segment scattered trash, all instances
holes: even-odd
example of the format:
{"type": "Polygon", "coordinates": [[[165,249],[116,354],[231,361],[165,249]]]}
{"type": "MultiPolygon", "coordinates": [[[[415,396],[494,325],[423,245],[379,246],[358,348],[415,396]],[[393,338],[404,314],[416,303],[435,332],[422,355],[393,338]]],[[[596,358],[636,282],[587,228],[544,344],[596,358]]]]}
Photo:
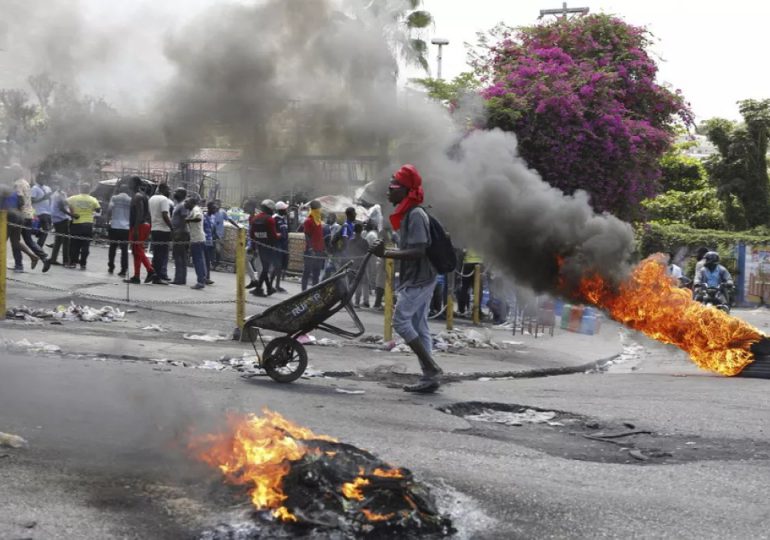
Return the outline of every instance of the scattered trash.
{"type": "Polygon", "coordinates": [[[215,361],[205,360],[204,363],[196,366],[197,369],[202,369],[220,371],[227,367],[221,363],[215,361]]]}
{"type": "Polygon", "coordinates": [[[163,332],[167,332],[168,331],[161,326],[157,324],[153,324],[142,328],[142,330],[149,331],[163,332]]]}
{"type": "Polygon", "coordinates": [[[184,334],[183,338],[187,340],[202,341],[207,342],[228,341],[232,340],[230,336],[224,335],[217,332],[209,332],[205,334],[184,334]]]}
{"type": "Polygon", "coordinates": [[[383,335],[373,334],[366,334],[358,339],[361,343],[377,344],[383,344],[384,340],[383,335]]]}
{"type": "Polygon", "coordinates": [[[305,345],[312,345],[316,341],[315,337],[309,334],[305,334],[298,336],[296,339],[300,344],[305,345]]]}
{"type": "Polygon", "coordinates": [[[21,448],[25,448],[29,446],[28,442],[23,438],[19,436],[7,433],[0,432],[0,447],[21,448]]]}
{"type": "Polygon", "coordinates": [[[2,340],[0,343],[8,350],[12,352],[28,352],[52,354],[60,353],[62,348],[56,345],[43,342],[31,342],[25,338],[19,341],[2,340]]]}
{"type": "Polygon", "coordinates": [[[340,341],[328,338],[322,338],[312,343],[313,345],[329,347],[334,347],[341,348],[342,344],[340,341]]]}
{"type": "Polygon", "coordinates": [[[36,308],[32,308],[25,306],[16,307],[8,309],[5,316],[10,319],[24,320],[27,322],[42,322],[46,320],[67,321],[100,322],[111,322],[122,320],[125,316],[126,312],[120,310],[112,306],[105,306],[100,309],[92,308],[88,306],[81,306],[71,302],[69,306],[59,305],[56,309],[36,308]]]}
{"type": "Polygon", "coordinates": [[[531,409],[527,409],[522,412],[517,412],[501,411],[489,409],[484,409],[481,413],[463,416],[466,420],[479,421],[503,424],[510,426],[521,426],[525,424],[546,424],[550,426],[562,426],[565,424],[553,420],[558,414],[554,411],[538,411],[531,409]]]}
{"type": "Polygon", "coordinates": [[[492,349],[497,350],[505,348],[504,345],[494,342],[492,338],[492,333],[488,330],[465,329],[467,330],[460,330],[444,331],[433,336],[434,349],[439,351],[450,352],[468,348],[479,349],[492,349]]]}
{"type": "Polygon", "coordinates": [[[336,393],[344,394],[357,395],[361,395],[367,393],[363,390],[351,390],[337,387],[335,390],[336,393]]]}
{"type": "Polygon", "coordinates": [[[190,367],[190,366],[187,362],[175,360],[162,359],[158,359],[156,360],[151,360],[154,362],[160,364],[165,364],[176,367],[190,367]]]}

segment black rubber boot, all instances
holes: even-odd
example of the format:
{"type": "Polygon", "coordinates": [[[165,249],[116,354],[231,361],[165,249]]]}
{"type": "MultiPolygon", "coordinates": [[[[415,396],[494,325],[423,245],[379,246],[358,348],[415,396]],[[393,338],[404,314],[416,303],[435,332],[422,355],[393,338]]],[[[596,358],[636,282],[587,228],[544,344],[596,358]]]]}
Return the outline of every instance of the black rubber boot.
{"type": "Polygon", "coordinates": [[[443,373],[440,367],[436,364],[428,350],[427,351],[420,339],[416,338],[407,344],[417,355],[423,374],[417,384],[404,386],[404,391],[419,393],[431,393],[436,391],[440,386],[440,377],[443,373]]]}
{"type": "Polygon", "coordinates": [[[381,308],[382,306],[382,302],[384,294],[384,289],[379,287],[378,286],[375,290],[375,298],[374,307],[377,308],[381,308]]]}

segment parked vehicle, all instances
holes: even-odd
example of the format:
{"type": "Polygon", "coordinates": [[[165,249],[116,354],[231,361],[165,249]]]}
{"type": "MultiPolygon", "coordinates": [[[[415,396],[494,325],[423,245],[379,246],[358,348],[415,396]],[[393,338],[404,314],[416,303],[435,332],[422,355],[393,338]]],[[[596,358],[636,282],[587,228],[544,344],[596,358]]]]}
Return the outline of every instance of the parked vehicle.
{"type": "MultiPolygon", "coordinates": [[[[118,186],[125,182],[128,182],[131,177],[126,176],[122,178],[114,178],[100,181],[91,193],[100,203],[102,209],[101,213],[95,216],[94,229],[94,238],[107,238],[109,225],[106,220],[107,210],[111,197],[117,193],[118,186]]],[[[141,190],[149,197],[153,196],[157,188],[157,183],[151,180],[140,177],[142,181],[141,190]]]]}

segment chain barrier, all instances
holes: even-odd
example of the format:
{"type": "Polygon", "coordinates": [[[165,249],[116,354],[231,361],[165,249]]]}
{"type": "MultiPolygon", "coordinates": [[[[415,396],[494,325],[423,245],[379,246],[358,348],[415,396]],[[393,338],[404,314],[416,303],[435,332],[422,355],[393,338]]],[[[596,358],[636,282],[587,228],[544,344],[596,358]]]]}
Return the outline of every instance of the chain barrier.
{"type": "MultiPolygon", "coordinates": [[[[354,260],[363,260],[367,255],[358,255],[352,256],[341,254],[338,255],[334,254],[327,254],[323,256],[308,255],[303,252],[302,256],[309,259],[327,260],[330,258],[336,258],[353,261],[354,260]]],[[[252,239],[248,240],[252,245],[261,246],[278,253],[287,254],[291,254],[291,251],[282,249],[281,248],[252,239]]]]}
{"type": "Polygon", "coordinates": [[[101,244],[117,244],[150,243],[160,245],[190,245],[196,242],[186,241],[152,241],[149,237],[143,241],[127,239],[128,240],[112,240],[100,237],[98,238],[93,236],[89,237],[59,233],[52,229],[47,231],[9,222],[8,227],[14,227],[20,230],[28,230],[37,233],[43,233],[49,236],[89,241],[101,244]]]}
{"type": "Polygon", "coordinates": [[[462,278],[468,278],[474,276],[475,272],[475,268],[474,266],[474,270],[467,274],[463,274],[462,271],[456,270],[455,271],[456,274],[462,278]]]}
{"type": "Polygon", "coordinates": [[[447,304],[443,305],[440,311],[432,316],[429,317],[430,320],[434,320],[438,318],[443,315],[446,312],[447,308],[447,304]]]}
{"type": "MultiPolygon", "coordinates": [[[[8,227],[14,227],[20,230],[26,230],[37,233],[43,233],[49,236],[89,241],[105,245],[115,244],[117,245],[138,243],[141,241],[128,239],[126,240],[113,240],[106,238],[87,237],[68,234],[59,233],[52,229],[49,231],[42,231],[36,228],[13,223],[9,223],[8,227]]],[[[277,253],[286,254],[291,254],[291,251],[274,246],[252,239],[249,240],[251,245],[261,246],[277,253]]],[[[140,243],[148,243],[158,245],[190,245],[197,242],[185,241],[156,241],[148,238],[140,243]]],[[[323,256],[308,255],[303,252],[302,256],[311,259],[327,260],[337,256],[331,254],[327,254],[323,256]]],[[[341,253],[338,257],[347,260],[361,260],[367,256],[363,255],[348,256],[341,253]]],[[[214,242],[221,241],[224,239],[218,238],[214,242]]]]}
{"type": "MultiPolygon", "coordinates": [[[[234,304],[236,300],[159,300],[155,299],[143,300],[133,300],[89,293],[71,289],[66,289],[8,277],[6,281],[42,289],[65,293],[70,296],[88,298],[104,301],[125,303],[136,306],[144,304],[149,305],[223,305],[234,304]]],[[[258,304],[246,301],[252,305],[261,305],[258,304]]]]}

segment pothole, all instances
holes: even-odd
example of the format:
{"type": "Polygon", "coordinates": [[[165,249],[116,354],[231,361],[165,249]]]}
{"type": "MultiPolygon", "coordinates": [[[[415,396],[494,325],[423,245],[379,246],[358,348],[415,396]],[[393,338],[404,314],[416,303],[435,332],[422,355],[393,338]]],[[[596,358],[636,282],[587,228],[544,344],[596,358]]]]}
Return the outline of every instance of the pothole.
{"type": "Polygon", "coordinates": [[[731,439],[659,432],[632,422],[612,422],[564,411],[514,404],[477,402],[463,402],[439,408],[443,412],[467,419],[471,427],[462,433],[503,441],[507,441],[565,459],[606,463],[643,465],[650,464],[674,464],[708,460],[730,461],[752,459],[764,460],[770,458],[770,443],[748,439],[731,439]]]}

